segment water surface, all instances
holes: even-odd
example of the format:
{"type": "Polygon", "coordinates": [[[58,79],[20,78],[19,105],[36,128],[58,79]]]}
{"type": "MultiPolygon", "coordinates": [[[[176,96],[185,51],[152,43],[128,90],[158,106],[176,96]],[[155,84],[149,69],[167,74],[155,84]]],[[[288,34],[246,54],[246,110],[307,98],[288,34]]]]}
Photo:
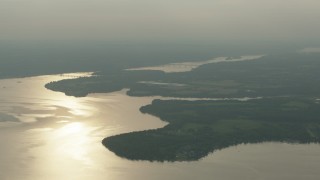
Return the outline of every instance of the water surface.
{"type": "Polygon", "coordinates": [[[178,63],[173,63],[157,66],[143,67],[127,69],[128,70],[155,70],[162,71],[166,73],[186,72],[191,71],[203,65],[208,64],[226,62],[233,62],[244,61],[255,60],[260,58],[264,56],[265,55],[250,55],[246,56],[242,56],[238,58],[220,57],[205,61],[184,62],[178,63]]]}
{"type": "Polygon", "coordinates": [[[0,80],[0,140],[1,144],[0,155],[0,179],[17,180],[21,179],[32,180],[43,180],[70,179],[85,180],[89,179],[102,180],[108,179],[117,180],[125,180],[130,179],[135,180],[148,179],[152,180],[173,179],[207,179],[234,180],[277,179],[281,180],[320,179],[320,145],[314,144],[307,145],[274,143],[266,143],[250,145],[240,145],[217,151],[209,156],[197,162],[160,163],[141,161],[130,161],[118,157],[102,146],[101,141],[105,137],[126,132],[137,131],[148,129],[161,128],[167,124],[153,116],[139,113],[139,107],[148,104],[156,97],[128,97],[125,90],[106,94],[94,94],[84,98],[67,97],[62,93],[50,91],[44,88],[45,83],[69,77],[67,76],[54,75],[17,79],[0,80]]]}

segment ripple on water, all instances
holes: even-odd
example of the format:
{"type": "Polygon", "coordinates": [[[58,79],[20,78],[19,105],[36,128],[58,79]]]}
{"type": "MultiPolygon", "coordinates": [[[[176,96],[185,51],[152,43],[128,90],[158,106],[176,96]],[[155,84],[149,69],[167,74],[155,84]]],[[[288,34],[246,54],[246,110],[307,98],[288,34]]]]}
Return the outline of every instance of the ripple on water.
{"type": "Polygon", "coordinates": [[[129,132],[164,127],[166,123],[153,116],[139,113],[139,108],[144,105],[150,104],[155,97],[129,97],[123,91],[106,94],[97,94],[82,98],[68,97],[61,93],[53,92],[43,88],[45,83],[63,78],[59,76],[44,76],[12,80],[0,80],[1,84],[5,83],[13,89],[0,92],[0,118],[9,119],[20,115],[20,119],[26,116],[34,117],[37,121],[26,123],[18,123],[14,126],[9,126],[7,122],[0,122],[0,140],[1,144],[0,155],[0,179],[52,180],[61,179],[70,179],[85,180],[89,179],[102,180],[108,179],[117,180],[129,179],[133,180],[148,179],[152,180],[173,179],[181,180],[210,179],[228,180],[232,179],[243,180],[268,179],[279,180],[298,180],[302,179],[317,180],[320,176],[320,146],[316,144],[304,145],[271,143],[240,145],[217,151],[197,162],[156,163],[141,161],[129,161],[116,156],[102,146],[101,141],[104,137],[129,132]],[[24,84],[29,84],[27,89],[21,88],[24,84]],[[73,113],[77,110],[85,113],[73,113]],[[17,80],[23,83],[15,83],[17,80]]]}

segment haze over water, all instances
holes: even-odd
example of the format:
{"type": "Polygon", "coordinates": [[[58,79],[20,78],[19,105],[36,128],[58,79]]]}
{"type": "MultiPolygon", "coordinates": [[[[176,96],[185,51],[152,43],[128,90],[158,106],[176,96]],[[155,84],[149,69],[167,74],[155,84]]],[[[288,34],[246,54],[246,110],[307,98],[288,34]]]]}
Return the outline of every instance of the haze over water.
{"type": "Polygon", "coordinates": [[[0,179],[16,180],[21,179],[31,180],[52,179],[75,179],[79,180],[96,179],[111,179],[115,180],[134,179],[185,179],[209,179],[216,178],[221,180],[238,179],[291,179],[317,179],[320,175],[318,170],[320,159],[320,145],[294,145],[275,143],[270,143],[251,145],[241,145],[218,151],[198,162],[163,163],[139,161],[130,161],[119,158],[102,146],[101,141],[104,137],[122,133],[163,127],[166,123],[153,116],[141,114],[138,109],[144,105],[151,103],[153,97],[128,97],[124,91],[105,94],[96,94],[83,98],[68,97],[61,93],[53,92],[44,88],[44,84],[51,81],[66,78],[56,75],[51,76],[43,76],[19,79],[12,79],[0,80],[2,88],[0,95],[0,121],[0,139],[1,143],[0,156],[0,179]]]}
{"type": "MultiPolygon", "coordinates": [[[[319,52],[320,42],[320,0],[314,0],[196,0],[46,0],[0,0],[0,78],[29,76],[67,72],[90,71],[103,71],[107,72],[135,67],[142,67],[170,72],[175,72],[180,65],[178,72],[185,72],[207,63],[210,57],[237,56],[247,54],[264,54],[302,49],[302,53],[319,52]],[[195,59],[200,61],[192,64],[174,63],[172,62],[188,62],[195,59]],[[160,64],[169,64],[169,66],[156,66],[160,64]]],[[[187,162],[165,163],[138,161],[129,161],[116,156],[100,144],[103,138],[122,133],[164,127],[166,123],[153,116],[139,113],[139,107],[151,103],[154,97],[128,97],[124,91],[105,94],[94,94],[84,98],[68,97],[61,93],[53,92],[43,88],[46,83],[66,78],[57,75],[15,79],[0,79],[0,180],[58,180],[62,179],[91,180],[145,180],[161,180],[166,179],[189,180],[201,179],[234,180],[318,180],[320,176],[320,145],[316,144],[305,145],[295,144],[268,143],[249,145],[240,145],[217,151],[197,162],[187,162]]],[[[141,82],[162,85],[169,85],[159,82],[141,82]]],[[[216,59],[209,62],[222,61],[226,59],[216,59]]],[[[171,84],[178,86],[184,84],[171,84]]]]}

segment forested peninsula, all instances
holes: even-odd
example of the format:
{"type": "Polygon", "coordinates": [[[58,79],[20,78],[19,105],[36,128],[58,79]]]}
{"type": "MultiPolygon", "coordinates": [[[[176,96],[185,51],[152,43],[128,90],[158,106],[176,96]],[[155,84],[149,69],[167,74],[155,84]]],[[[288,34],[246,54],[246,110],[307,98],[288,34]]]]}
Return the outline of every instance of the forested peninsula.
{"type": "Polygon", "coordinates": [[[163,128],[123,134],[105,138],[102,142],[107,148],[119,156],[133,160],[166,161],[185,161],[198,160],[216,150],[243,143],[254,143],[271,141],[295,143],[320,142],[320,70],[320,54],[289,53],[282,55],[268,55],[253,61],[214,63],[216,64],[207,64],[188,72],[168,73],[157,71],[129,71],[125,70],[112,72],[100,72],[91,77],[71,79],[48,83],[46,87],[51,90],[63,92],[67,95],[79,97],[83,97],[91,93],[101,93],[118,91],[124,88],[129,88],[127,94],[131,96],[156,96],[188,98],[223,98],[219,100],[199,100],[195,101],[177,100],[154,100],[152,104],[141,108],[141,112],[156,116],[169,123],[163,128]],[[254,98],[247,101],[232,100],[232,98],[242,98],[244,97],[254,98]]]}

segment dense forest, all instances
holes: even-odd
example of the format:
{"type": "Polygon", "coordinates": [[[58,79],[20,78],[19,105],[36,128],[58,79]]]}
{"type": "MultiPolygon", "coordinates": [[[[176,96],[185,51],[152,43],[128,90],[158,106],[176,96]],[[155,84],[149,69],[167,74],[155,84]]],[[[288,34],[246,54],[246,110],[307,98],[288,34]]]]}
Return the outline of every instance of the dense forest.
{"type": "Polygon", "coordinates": [[[128,95],[135,96],[150,96],[157,95],[171,97],[191,97],[214,98],[221,97],[225,98],[236,97],[281,96],[318,96],[320,91],[320,74],[320,54],[317,53],[313,54],[292,53],[281,55],[268,55],[253,61],[245,61],[228,63],[228,62],[209,64],[204,65],[190,72],[170,73],[166,73],[154,71],[128,71],[124,70],[113,72],[104,72],[96,73],[99,77],[94,77],[64,80],[57,82],[51,82],[45,86],[49,89],[66,93],[68,95],[80,97],[85,96],[90,93],[111,92],[120,90],[124,88],[129,88],[128,95]],[[166,83],[172,83],[181,84],[184,86],[177,86],[163,85],[166,83]],[[157,82],[162,84],[141,83],[141,81],[150,81],[157,82]]]}
{"type": "Polygon", "coordinates": [[[97,92],[112,92],[127,88],[129,96],[152,96],[157,95],[169,97],[223,98],[259,97],[263,99],[254,99],[247,101],[224,100],[218,101],[186,101],[174,100],[168,101],[156,100],[150,105],[141,108],[141,112],[154,115],[170,123],[166,127],[156,130],[129,133],[107,138],[102,141],[104,145],[119,156],[134,160],[167,161],[182,161],[197,160],[218,149],[242,143],[252,143],[269,141],[296,142],[300,143],[319,142],[320,123],[319,114],[320,105],[318,100],[320,96],[320,53],[296,53],[268,55],[256,60],[236,62],[223,62],[203,65],[193,71],[174,73],[166,73],[158,71],[129,71],[125,70],[114,72],[101,72],[92,77],[64,80],[47,84],[47,88],[56,91],[61,91],[68,95],[80,97],[97,92]]]}
{"type": "Polygon", "coordinates": [[[109,137],[103,140],[103,144],[109,149],[118,155],[133,160],[168,161],[184,161],[197,160],[218,149],[225,148],[234,145],[244,143],[252,143],[272,141],[295,143],[307,143],[320,141],[320,105],[318,100],[285,97],[281,98],[266,98],[257,100],[243,101],[191,101],[161,100],[154,100],[152,104],[141,108],[141,112],[157,116],[170,123],[161,129],[130,133],[109,137]]]}

